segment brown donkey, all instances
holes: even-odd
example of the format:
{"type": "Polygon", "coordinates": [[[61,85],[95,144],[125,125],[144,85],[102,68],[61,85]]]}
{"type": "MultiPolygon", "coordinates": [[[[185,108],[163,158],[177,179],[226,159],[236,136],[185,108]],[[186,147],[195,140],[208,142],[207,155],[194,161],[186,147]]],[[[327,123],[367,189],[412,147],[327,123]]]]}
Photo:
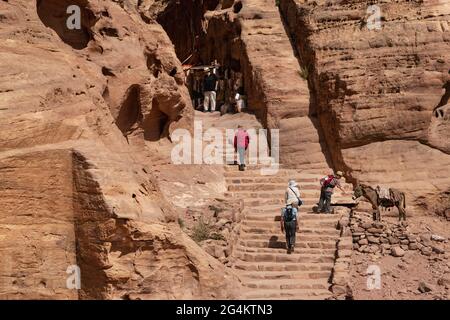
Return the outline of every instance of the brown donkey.
{"type": "Polygon", "coordinates": [[[391,199],[387,202],[380,199],[376,189],[366,185],[362,184],[361,185],[357,185],[354,191],[353,201],[362,196],[368,200],[371,204],[374,211],[373,219],[381,222],[380,206],[385,207],[397,207],[399,214],[399,221],[404,220],[406,221],[406,198],[404,192],[394,189],[389,189],[390,197],[391,199]]]}

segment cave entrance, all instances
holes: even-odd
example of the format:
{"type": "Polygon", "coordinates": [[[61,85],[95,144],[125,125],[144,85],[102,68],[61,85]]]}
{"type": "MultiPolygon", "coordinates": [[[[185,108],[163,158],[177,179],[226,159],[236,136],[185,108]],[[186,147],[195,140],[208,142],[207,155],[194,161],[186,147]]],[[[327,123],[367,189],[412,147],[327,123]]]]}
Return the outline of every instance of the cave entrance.
{"type": "Polygon", "coordinates": [[[211,77],[215,79],[214,83],[216,88],[215,107],[216,111],[220,110],[222,114],[235,111],[241,112],[245,107],[245,95],[242,74],[240,71],[240,66],[237,68],[233,68],[229,65],[222,65],[216,63],[209,65],[199,65],[195,66],[185,65],[186,81],[192,100],[193,107],[197,110],[204,110],[205,93],[211,85],[211,77]]]}
{"type": "Polygon", "coordinates": [[[150,141],[157,141],[169,135],[168,132],[169,118],[166,114],[161,111],[158,100],[156,98],[152,100],[152,108],[149,114],[145,118],[143,123],[144,131],[144,139],[150,141]]]}
{"type": "Polygon", "coordinates": [[[204,14],[209,10],[214,10],[219,7],[220,0],[205,0],[198,3],[200,1],[192,0],[184,0],[182,1],[170,1],[163,11],[159,12],[156,19],[159,24],[163,27],[174,45],[176,53],[180,61],[185,61],[191,54],[195,43],[204,31],[204,14]]]}
{"type": "Polygon", "coordinates": [[[208,72],[204,69],[209,68],[216,79],[216,102],[215,110],[222,113],[241,111],[246,109],[246,99],[244,79],[241,68],[241,51],[239,47],[240,39],[240,33],[235,23],[221,19],[205,18],[205,14],[212,10],[229,8],[236,5],[240,11],[239,2],[232,0],[228,1],[210,0],[203,1],[203,5],[194,4],[194,0],[186,1],[172,2],[158,15],[157,20],[165,30],[174,45],[177,56],[182,63],[186,78],[186,84],[189,90],[193,105],[196,110],[204,110],[205,94],[209,86],[206,79],[208,72]],[[178,23],[173,23],[175,18],[178,23]]]}
{"type": "Polygon", "coordinates": [[[443,89],[445,90],[444,94],[441,99],[437,106],[434,108],[433,113],[436,118],[444,118],[445,115],[443,107],[448,104],[448,103],[450,99],[450,81],[448,81],[443,85],[443,89]]]}
{"type": "Polygon", "coordinates": [[[124,136],[128,135],[138,128],[143,116],[142,116],[140,96],[140,85],[133,85],[127,90],[125,99],[122,103],[120,107],[118,116],[116,120],[116,126],[120,129],[124,136]]]}

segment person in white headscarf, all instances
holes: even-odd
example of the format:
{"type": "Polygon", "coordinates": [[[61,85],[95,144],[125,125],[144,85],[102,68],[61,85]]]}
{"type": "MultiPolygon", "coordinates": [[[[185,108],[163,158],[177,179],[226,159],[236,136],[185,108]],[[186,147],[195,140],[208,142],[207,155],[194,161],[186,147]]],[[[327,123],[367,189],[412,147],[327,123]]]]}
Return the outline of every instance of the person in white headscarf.
{"type": "Polygon", "coordinates": [[[302,203],[301,199],[300,198],[300,192],[298,188],[298,185],[294,179],[290,179],[288,183],[288,186],[285,193],[285,200],[286,204],[291,203],[293,207],[297,209],[302,203]]]}

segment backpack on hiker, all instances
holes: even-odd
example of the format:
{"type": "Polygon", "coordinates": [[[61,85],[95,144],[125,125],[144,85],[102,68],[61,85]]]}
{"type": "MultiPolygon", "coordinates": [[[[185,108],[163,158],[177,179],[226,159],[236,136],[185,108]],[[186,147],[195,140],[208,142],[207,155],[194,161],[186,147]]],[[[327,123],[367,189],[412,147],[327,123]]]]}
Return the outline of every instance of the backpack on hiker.
{"type": "Polygon", "coordinates": [[[324,180],[322,186],[324,188],[329,188],[327,187],[333,188],[336,186],[333,184],[332,183],[335,177],[332,175],[328,175],[324,180]]]}
{"type": "Polygon", "coordinates": [[[291,206],[286,206],[285,210],[284,219],[285,222],[289,222],[293,221],[295,216],[294,212],[294,208],[291,206]]]}

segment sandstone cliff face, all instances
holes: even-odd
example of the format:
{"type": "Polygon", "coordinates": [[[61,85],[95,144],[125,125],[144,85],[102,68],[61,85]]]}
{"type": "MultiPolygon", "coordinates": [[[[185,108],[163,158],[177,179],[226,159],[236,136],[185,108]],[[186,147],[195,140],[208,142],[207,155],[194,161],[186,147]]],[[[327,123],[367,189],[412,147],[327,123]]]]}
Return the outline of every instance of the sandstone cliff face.
{"type": "Polygon", "coordinates": [[[233,294],[233,282],[221,265],[185,236],[173,221],[173,211],[162,196],[149,168],[153,156],[149,150],[153,142],[169,136],[176,127],[190,128],[192,112],[187,90],[183,84],[183,73],[170,41],[161,27],[153,21],[143,20],[137,11],[137,1],[65,1],[47,0],[31,1],[14,0],[0,2],[0,38],[2,42],[0,56],[0,172],[1,187],[0,232],[1,245],[0,298],[108,298],[129,299],[182,298],[226,298],[233,294]],[[75,4],[81,8],[82,30],[65,29],[67,6],[75,4]],[[66,289],[67,267],[77,264],[81,269],[81,291],[66,289]]]}
{"type": "Polygon", "coordinates": [[[318,1],[280,1],[278,9],[272,1],[255,1],[249,0],[225,6],[218,4],[215,10],[206,12],[204,21],[194,23],[195,29],[201,37],[201,59],[206,62],[216,59],[223,65],[237,69],[243,73],[249,108],[254,111],[265,127],[280,130],[280,159],[283,164],[303,170],[314,170],[326,174],[331,168],[343,169],[350,180],[399,188],[408,192],[409,203],[419,209],[430,205],[434,195],[447,192],[450,187],[448,164],[450,160],[448,146],[449,50],[449,8],[446,2],[388,2],[379,6],[381,30],[371,29],[368,24],[373,23],[372,12],[366,2],[318,1]]]}
{"type": "Polygon", "coordinates": [[[175,208],[203,202],[205,197],[223,194],[225,186],[223,169],[184,168],[176,172],[168,163],[169,137],[176,128],[191,128],[193,113],[180,62],[189,56],[199,34],[200,57],[206,64],[214,59],[243,73],[250,110],[256,114],[264,127],[280,130],[281,162],[303,174],[324,174],[333,169],[344,169],[347,176],[355,181],[396,187],[407,191],[407,205],[447,214],[450,185],[449,103],[450,9],[446,1],[389,1],[380,3],[382,30],[369,30],[366,1],[314,1],[280,0],[278,8],[272,0],[204,0],[201,6],[195,1],[156,0],[34,0],[0,1],[0,244],[0,298],[121,299],[231,298],[235,296],[235,277],[191,240],[175,224],[175,208]],[[81,7],[81,29],[68,31],[66,9],[70,4],[81,7]],[[67,268],[74,265],[81,267],[81,291],[66,288],[67,268]],[[180,180],[197,180],[196,185],[181,184],[188,191],[180,195],[173,187],[180,180]],[[157,168],[173,172],[156,175],[166,180],[160,188],[154,176],[157,168]]]}
{"type": "Polygon", "coordinates": [[[280,9],[304,67],[309,70],[308,82],[319,118],[335,166],[345,168],[349,176],[362,182],[398,187],[407,191],[414,203],[419,197],[423,199],[433,194],[446,191],[450,188],[449,173],[450,153],[448,147],[448,107],[450,72],[450,5],[445,1],[389,1],[379,4],[381,29],[372,29],[367,25],[373,22],[373,10],[368,12],[368,3],[361,1],[307,1],[281,0],[280,9]]]}

